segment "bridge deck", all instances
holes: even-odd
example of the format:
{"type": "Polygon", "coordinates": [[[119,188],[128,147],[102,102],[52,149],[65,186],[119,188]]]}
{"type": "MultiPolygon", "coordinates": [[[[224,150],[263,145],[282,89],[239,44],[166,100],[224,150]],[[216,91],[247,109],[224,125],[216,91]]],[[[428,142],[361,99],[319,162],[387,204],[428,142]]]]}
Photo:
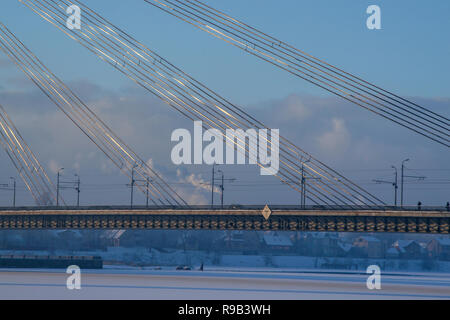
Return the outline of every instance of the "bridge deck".
{"type": "Polygon", "coordinates": [[[214,230],[265,230],[298,231],[362,232],[389,232],[434,233],[449,234],[450,213],[445,211],[375,210],[307,210],[273,209],[269,218],[265,220],[260,209],[185,209],[181,208],[173,209],[100,209],[24,208],[20,209],[0,209],[0,229],[191,229],[214,230]]]}

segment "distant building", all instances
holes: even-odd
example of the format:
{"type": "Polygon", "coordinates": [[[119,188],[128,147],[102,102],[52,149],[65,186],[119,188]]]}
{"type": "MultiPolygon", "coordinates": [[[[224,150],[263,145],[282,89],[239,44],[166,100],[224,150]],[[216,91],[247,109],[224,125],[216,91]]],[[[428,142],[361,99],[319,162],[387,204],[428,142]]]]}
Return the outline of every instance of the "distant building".
{"type": "Polygon", "coordinates": [[[241,250],[245,249],[246,244],[244,236],[244,231],[232,231],[227,234],[226,234],[224,239],[226,244],[226,248],[236,250],[241,250]]]}
{"type": "Polygon", "coordinates": [[[396,250],[398,251],[399,255],[400,258],[411,259],[418,259],[422,258],[423,252],[422,246],[417,242],[413,240],[399,240],[395,242],[394,243],[392,247],[396,250]]]}
{"type": "Polygon", "coordinates": [[[384,256],[383,243],[378,239],[372,236],[361,236],[353,240],[353,245],[350,253],[354,256],[361,256],[369,258],[383,258],[384,256]]]}
{"type": "Polygon", "coordinates": [[[308,253],[313,256],[338,257],[342,257],[347,255],[351,248],[350,244],[343,243],[339,236],[335,234],[325,233],[310,233],[306,241],[306,245],[308,253]]]}
{"type": "Polygon", "coordinates": [[[215,244],[219,250],[239,251],[243,253],[256,253],[259,248],[259,238],[256,232],[246,232],[238,230],[234,230],[232,231],[228,231],[223,234],[223,236],[218,239],[215,244]]]}
{"type": "Polygon", "coordinates": [[[442,260],[450,260],[450,239],[432,239],[432,240],[428,242],[426,249],[428,256],[434,258],[438,258],[442,260]]]}
{"type": "Polygon", "coordinates": [[[274,232],[265,232],[262,237],[263,246],[265,249],[274,250],[290,251],[293,247],[293,244],[290,238],[284,235],[279,235],[278,233],[274,232]]]}

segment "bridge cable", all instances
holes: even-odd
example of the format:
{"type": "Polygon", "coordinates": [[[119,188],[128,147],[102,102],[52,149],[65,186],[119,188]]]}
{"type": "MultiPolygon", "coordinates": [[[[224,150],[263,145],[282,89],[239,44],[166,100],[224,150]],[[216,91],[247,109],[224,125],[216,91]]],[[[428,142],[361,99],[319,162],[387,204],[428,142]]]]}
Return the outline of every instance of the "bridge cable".
{"type": "MultiPolygon", "coordinates": [[[[26,187],[30,192],[34,200],[37,205],[48,205],[57,201],[54,191],[55,187],[49,178],[45,170],[27,144],[2,105],[0,105],[0,143],[13,163],[26,187]]],[[[63,203],[65,203],[61,195],[59,195],[59,200],[63,203]]]]}
{"type": "MultiPolygon", "coordinates": [[[[114,65],[116,67],[121,66],[123,65],[118,64],[120,63],[115,62],[114,65]]],[[[289,181],[284,180],[289,184],[290,181],[288,180],[289,181]]],[[[143,65],[140,63],[142,61],[139,61],[139,65],[143,65]]],[[[65,8],[61,6],[61,9],[65,8]]],[[[158,60],[163,61],[161,59],[158,60]]],[[[63,31],[65,31],[64,29],[63,31]]]]}
{"type": "Polygon", "coordinates": [[[144,0],[148,3],[200,29],[272,64],[328,91],[396,123],[432,140],[449,147],[449,122],[447,118],[378,87],[362,79],[345,72],[327,63],[290,46],[277,39],[270,37],[259,31],[223,14],[216,10],[198,1],[160,0],[154,0],[157,4],[144,0]]]}
{"type": "MultiPolygon", "coordinates": [[[[79,98],[40,62],[34,54],[27,48],[2,24],[0,24],[1,38],[1,48],[54,103],[100,148],[113,162],[124,173],[130,177],[129,170],[135,170],[135,173],[143,179],[149,179],[149,192],[157,200],[151,199],[155,205],[188,205],[176,193],[161,179],[159,175],[142,160],[107,127],[79,98]]],[[[146,185],[136,184],[137,188],[145,193],[148,191],[146,185]]]]}
{"type": "MultiPolygon", "coordinates": [[[[72,2],[59,1],[60,5],[51,9],[44,7],[44,2],[50,7],[49,1],[27,1],[34,2],[32,6],[27,3],[25,4],[42,17],[56,26],[72,38],[76,40],[139,84],[162,99],[192,120],[199,116],[212,127],[221,127],[217,121],[217,110],[213,118],[200,111],[212,114],[211,107],[221,111],[223,117],[245,121],[253,124],[257,121],[252,118],[243,119],[246,113],[228,102],[187,75],[141,44],[116,27],[103,20],[101,20],[103,24],[102,29],[96,29],[90,24],[86,22],[86,12],[88,12],[88,21],[91,10],[83,6],[84,11],[84,26],[83,31],[72,32],[65,30],[64,24],[64,7],[61,2],[65,5],[72,2]],[[84,31],[85,29],[96,30],[97,33],[108,31],[108,33],[125,40],[121,42],[116,41],[107,48],[103,45],[99,46],[100,41],[95,40],[97,46],[90,47],[94,35],[92,31],[84,31]],[[197,94],[191,94],[190,103],[194,99],[201,104],[199,109],[195,109],[190,104],[183,105],[187,96],[174,95],[169,89],[175,88],[179,94],[189,89],[197,94]],[[152,83],[159,83],[157,88],[144,79],[143,70],[148,80],[148,71],[156,69],[156,75],[164,80],[151,78],[152,83]],[[118,48],[126,44],[126,48],[123,52],[123,56],[119,57],[111,51],[113,47],[118,48]],[[199,88],[210,96],[209,100],[202,100],[198,98],[199,91],[193,91],[199,88]],[[173,71],[171,83],[164,74],[169,70],[173,71]],[[144,61],[152,61],[152,68],[144,61]],[[166,92],[159,89],[166,84],[166,92]],[[59,18],[53,10],[59,10],[59,18]],[[212,107],[208,105],[211,101],[215,101],[212,107]],[[134,73],[130,70],[139,70],[134,73]],[[206,111],[205,107],[211,108],[206,111]],[[62,27],[58,27],[58,22],[62,27]]],[[[289,165],[291,170],[286,170],[278,176],[281,180],[298,191],[299,161],[312,175],[321,178],[310,183],[316,187],[320,186],[323,192],[327,188],[327,192],[336,192],[333,196],[344,204],[350,201],[341,201],[342,198],[336,198],[336,194],[346,197],[351,197],[355,204],[364,204],[364,200],[368,200],[372,205],[381,202],[362,189],[302,151],[284,138],[281,138],[283,145],[290,147],[290,153],[285,153],[281,156],[296,164],[285,162],[283,163],[289,165]],[[288,178],[287,174],[292,176],[294,171],[296,179],[288,178]]],[[[220,124],[230,127],[228,123],[221,120],[220,124]]],[[[95,38],[99,39],[99,35],[95,33],[95,38]]],[[[96,19],[101,19],[97,14],[96,19]]],[[[75,1],[78,5],[81,2],[75,1]]],[[[105,42],[104,37],[101,41],[105,42]]]]}

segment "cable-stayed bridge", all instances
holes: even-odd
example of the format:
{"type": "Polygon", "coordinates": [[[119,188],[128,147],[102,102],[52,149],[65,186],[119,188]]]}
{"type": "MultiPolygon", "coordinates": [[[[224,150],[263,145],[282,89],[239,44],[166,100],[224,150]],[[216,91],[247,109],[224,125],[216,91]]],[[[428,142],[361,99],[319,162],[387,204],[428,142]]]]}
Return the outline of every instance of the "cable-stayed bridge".
{"type": "MultiPolygon", "coordinates": [[[[72,90],[59,78],[6,26],[0,22],[0,49],[122,172],[134,181],[135,177],[148,183],[135,185],[146,194],[154,208],[140,215],[139,226],[156,227],[149,222],[158,210],[170,207],[157,221],[169,221],[171,216],[182,224],[184,212],[190,212],[195,226],[197,217],[211,216],[200,222],[201,229],[204,221],[209,226],[224,226],[219,218],[225,219],[225,225],[231,228],[243,227],[252,230],[260,227],[278,229],[277,225],[289,225],[292,230],[364,231],[433,232],[448,233],[448,216],[438,210],[423,210],[414,213],[388,209],[382,200],[371,194],[301,148],[287,138],[280,136],[280,167],[276,177],[317,207],[313,210],[284,213],[275,209],[270,217],[261,221],[261,210],[252,211],[231,208],[220,213],[215,210],[194,209],[149,165],[138,155],[72,90]],[[301,182],[308,181],[308,192],[306,193],[301,182]]],[[[267,129],[268,127],[241,108],[197,80],[78,0],[18,0],[35,13],[137,84],[192,121],[201,120],[205,129],[214,128],[224,132],[228,129],[267,129]],[[67,29],[67,7],[78,5],[83,13],[83,27],[79,30],[67,29]]],[[[247,24],[196,0],[142,0],[164,11],[302,79],[418,134],[446,148],[450,147],[450,120],[443,116],[310,55],[247,24]]],[[[112,208],[102,215],[94,209],[88,211],[31,208],[23,211],[2,211],[2,227],[32,226],[25,221],[35,221],[34,225],[50,226],[81,227],[80,223],[91,214],[94,227],[109,227],[114,218],[106,218],[110,213],[134,225],[131,214],[112,208]],[[70,224],[66,221],[78,221],[77,214],[80,222],[70,224]],[[14,214],[20,222],[14,224],[14,214]]],[[[246,156],[257,160],[257,165],[264,167],[258,158],[256,148],[245,138],[230,139],[224,135],[224,141],[246,156]]],[[[12,136],[2,135],[2,146],[14,146],[12,136]]],[[[19,156],[11,159],[17,168],[24,168],[19,156]]],[[[269,148],[272,142],[266,138],[269,148]]],[[[113,222],[114,228],[121,228],[113,222]]]]}
{"type": "Polygon", "coordinates": [[[0,229],[144,229],[199,230],[309,231],[344,232],[384,232],[449,234],[450,214],[444,207],[424,207],[419,211],[415,208],[398,208],[388,207],[382,208],[350,208],[318,206],[297,207],[293,206],[274,206],[270,208],[262,206],[227,206],[223,208],[213,208],[206,206],[193,206],[189,208],[151,207],[136,207],[132,209],[125,207],[98,207],[70,207],[0,208],[0,229]]]}

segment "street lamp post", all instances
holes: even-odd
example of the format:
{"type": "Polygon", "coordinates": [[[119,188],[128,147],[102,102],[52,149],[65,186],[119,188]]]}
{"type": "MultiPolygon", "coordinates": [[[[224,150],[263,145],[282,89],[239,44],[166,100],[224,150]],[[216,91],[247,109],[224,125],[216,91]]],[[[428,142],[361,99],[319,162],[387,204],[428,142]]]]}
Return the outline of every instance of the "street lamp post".
{"type": "Polygon", "coordinates": [[[56,202],[56,206],[59,206],[59,197],[60,181],[60,172],[65,169],[64,168],[60,168],[57,172],[57,189],[56,202]]]}
{"type": "Polygon", "coordinates": [[[398,172],[396,167],[395,166],[391,166],[395,171],[395,182],[393,183],[394,187],[395,197],[394,196],[395,200],[394,203],[396,207],[397,205],[397,197],[398,181],[398,172]]]}
{"type": "Polygon", "coordinates": [[[221,175],[221,182],[220,186],[221,194],[221,207],[223,210],[224,204],[224,183],[227,182],[231,182],[236,181],[236,178],[231,178],[225,179],[224,177],[224,173],[223,171],[219,169],[216,171],[215,168],[214,163],[213,166],[212,176],[211,187],[211,208],[213,208],[214,198],[215,176],[216,172],[218,173],[222,174],[221,175]]]}
{"type": "Polygon", "coordinates": [[[221,173],[221,206],[223,210],[223,202],[224,186],[224,175],[223,171],[221,171],[220,169],[217,171],[221,173]]]}
{"type": "Polygon", "coordinates": [[[211,191],[211,209],[213,208],[214,204],[214,185],[215,167],[215,163],[213,163],[212,170],[212,174],[211,191]]]}
{"type": "Polygon", "coordinates": [[[149,180],[150,180],[148,176],[146,179],[146,205],[147,209],[149,205],[149,180]]]}
{"type": "Polygon", "coordinates": [[[301,207],[304,208],[305,206],[306,199],[305,198],[306,192],[305,185],[305,181],[304,168],[304,164],[302,161],[301,174],[301,207]]]}
{"type": "Polygon", "coordinates": [[[134,179],[135,169],[137,166],[137,164],[136,164],[132,167],[131,184],[131,188],[130,203],[130,207],[133,208],[133,201],[134,191],[134,187],[136,180],[134,179]]]}
{"type": "Polygon", "coordinates": [[[77,185],[75,189],[77,192],[77,207],[79,207],[80,203],[80,191],[81,193],[80,186],[80,176],[77,174],[74,175],[77,177],[77,185]]]}
{"type": "Polygon", "coordinates": [[[301,161],[301,207],[304,209],[306,206],[306,184],[308,179],[311,180],[320,180],[320,177],[307,177],[305,174],[304,164],[310,162],[311,160],[311,158],[309,158],[309,159],[305,161],[301,161]]]}
{"type": "Polygon", "coordinates": [[[14,177],[10,177],[11,180],[13,180],[13,207],[17,206],[16,205],[16,179],[14,177]]]}
{"type": "Polygon", "coordinates": [[[404,182],[404,163],[410,160],[409,158],[407,159],[406,159],[402,161],[401,170],[401,207],[403,207],[403,198],[404,182]]]}

